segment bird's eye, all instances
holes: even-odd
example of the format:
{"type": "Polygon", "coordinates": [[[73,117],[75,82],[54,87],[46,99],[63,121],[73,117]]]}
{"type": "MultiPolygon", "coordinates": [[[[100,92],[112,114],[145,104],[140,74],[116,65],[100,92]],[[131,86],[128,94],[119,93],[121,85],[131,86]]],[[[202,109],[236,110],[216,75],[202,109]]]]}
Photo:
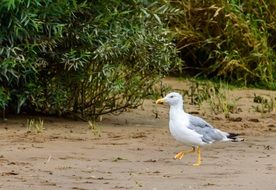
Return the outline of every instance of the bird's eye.
{"type": "Polygon", "coordinates": [[[172,96],[171,94],[170,98],[174,98],[173,94],[172,96]]]}

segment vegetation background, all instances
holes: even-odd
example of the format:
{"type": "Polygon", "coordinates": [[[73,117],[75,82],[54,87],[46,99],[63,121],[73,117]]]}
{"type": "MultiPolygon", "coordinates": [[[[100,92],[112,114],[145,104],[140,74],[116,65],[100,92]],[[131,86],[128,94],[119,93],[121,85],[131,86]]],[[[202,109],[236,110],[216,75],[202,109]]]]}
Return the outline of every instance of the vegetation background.
{"type": "Polygon", "coordinates": [[[223,80],[230,83],[248,86],[252,85],[263,88],[276,89],[276,42],[276,20],[275,16],[276,2],[272,0],[249,1],[229,0],[212,0],[208,1],[192,0],[157,1],[151,0],[97,0],[93,1],[75,0],[61,0],[57,1],[47,0],[2,0],[0,4],[0,108],[11,113],[37,113],[51,115],[72,115],[85,119],[94,119],[103,114],[121,112],[128,108],[138,107],[142,99],[153,93],[154,85],[165,75],[189,76],[223,80]]]}

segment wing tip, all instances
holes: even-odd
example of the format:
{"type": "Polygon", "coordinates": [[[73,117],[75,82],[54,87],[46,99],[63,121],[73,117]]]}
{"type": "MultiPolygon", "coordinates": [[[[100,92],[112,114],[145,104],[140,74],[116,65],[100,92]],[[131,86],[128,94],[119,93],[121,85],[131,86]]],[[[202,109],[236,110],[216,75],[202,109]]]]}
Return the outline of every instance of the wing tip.
{"type": "Polygon", "coordinates": [[[244,138],[240,138],[239,136],[241,135],[237,133],[228,133],[227,138],[231,140],[233,142],[238,142],[245,141],[244,138]]]}

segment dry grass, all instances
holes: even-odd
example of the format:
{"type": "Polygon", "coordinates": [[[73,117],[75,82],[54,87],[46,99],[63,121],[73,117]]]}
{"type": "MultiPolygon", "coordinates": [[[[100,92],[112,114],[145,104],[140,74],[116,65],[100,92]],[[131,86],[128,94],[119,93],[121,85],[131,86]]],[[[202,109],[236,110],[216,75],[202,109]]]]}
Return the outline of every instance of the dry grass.
{"type": "Polygon", "coordinates": [[[98,137],[101,137],[101,130],[100,126],[95,123],[97,122],[91,121],[89,119],[88,124],[88,128],[91,134],[98,137]]]}
{"type": "Polygon", "coordinates": [[[231,113],[237,113],[239,109],[238,110],[237,102],[240,98],[234,98],[229,95],[230,90],[228,85],[221,82],[219,83],[205,82],[195,81],[191,81],[190,85],[188,90],[184,90],[183,93],[186,97],[187,96],[190,101],[189,103],[194,105],[198,105],[200,107],[205,103],[207,103],[214,114],[224,113],[226,116],[231,113]]]}
{"type": "Polygon", "coordinates": [[[41,119],[29,119],[31,120],[27,120],[27,131],[30,132],[41,133],[45,130],[44,125],[44,121],[41,119]]]}
{"type": "Polygon", "coordinates": [[[251,0],[244,2],[236,0],[231,1],[223,0],[213,0],[207,1],[189,0],[185,1],[179,0],[171,1],[172,5],[178,7],[182,12],[181,16],[172,17],[171,22],[171,27],[175,32],[177,36],[177,45],[180,51],[180,55],[184,62],[183,68],[185,75],[202,75],[206,77],[219,77],[231,82],[238,82],[246,85],[258,83],[265,87],[276,88],[275,84],[276,74],[276,55],[275,51],[276,33],[276,18],[272,15],[276,7],[276,3],[272,1],[255,1],[251,0]]]}

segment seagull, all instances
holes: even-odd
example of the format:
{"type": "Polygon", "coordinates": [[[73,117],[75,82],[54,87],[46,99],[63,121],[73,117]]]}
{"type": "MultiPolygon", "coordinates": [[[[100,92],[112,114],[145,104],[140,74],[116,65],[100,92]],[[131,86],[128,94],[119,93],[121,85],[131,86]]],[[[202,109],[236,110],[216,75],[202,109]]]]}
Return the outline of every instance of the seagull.
{"type": "Polygon", "coordinates": [[[224,132],[220,130],[215,128],[210,124],[201,118],[187,113],[183,109],[183,98],[179,93],[175,92],[171,92],[163,98],[157,100],[155,104],[160,104],[167,103],[170,105],[169,118],[169,127],[171,135],[178,141],[183,143],[192,147],[192,149],[187,151],[182,151],[176,154],[174,158],[179,160],[183,158],[184,155],[195,152],[197,146],[197,161],[192,165],[197,166],[201,166],[201,154],[200,147],[206,145],[211,144],[218,141],[237,141],[238,134],[224,132]]]}

